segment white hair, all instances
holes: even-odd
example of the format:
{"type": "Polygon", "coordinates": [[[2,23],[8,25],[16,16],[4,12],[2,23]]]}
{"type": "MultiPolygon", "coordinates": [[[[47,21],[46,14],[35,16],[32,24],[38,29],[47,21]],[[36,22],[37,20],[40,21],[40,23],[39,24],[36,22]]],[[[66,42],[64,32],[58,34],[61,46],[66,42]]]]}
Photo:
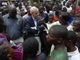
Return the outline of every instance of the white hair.
{"type": "Polygon", "coordinates": [[[38,10],[38,8],[34,6],[35,7],[31,7],[30,10],[31,15],[33,12],[38,10]]]}

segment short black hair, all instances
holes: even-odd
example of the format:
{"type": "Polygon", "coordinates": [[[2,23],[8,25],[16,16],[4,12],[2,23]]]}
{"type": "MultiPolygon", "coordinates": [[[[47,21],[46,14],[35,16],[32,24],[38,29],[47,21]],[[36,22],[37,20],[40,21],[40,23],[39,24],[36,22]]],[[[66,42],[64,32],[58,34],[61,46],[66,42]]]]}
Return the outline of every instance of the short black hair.
{"type": "Polygon", "coordinates": [[[63,40],[66,39],[67,35],[68,35],[68,31],[66,27],[62,25],[56,25],[51,27],[51,32],[55,32],[57,38],[62,38],[63,40]]]}
{"type": "Polygon", "coordinates": [[[63,12],[68,10],[67,9],[65,6],[63,9],[63,12]]]}
{"type": "Polygon", "coordinates": [[[56,17],[57,15],[58,14],[62,11],[58,10],[55,12],[56,17]]]}
{"type": "Polygon", "coordinates": [[[9,49],[7,49],[9,47],[5,45],[2,44],[5,43],[3,41],[0,41],[0,60],[8,60],[7,55],[9,54],[9,49]],[[7,50],[6,49],[7,49],[7,50]]]}
{"type": "Polygon", "coordinates": [[[63,20],[68,21],[71,19],[71,15],[70,14],[66,12],[62,12],[61,15],[63,19],[63,20]]]}
{"type": "Polygon", "coordinates": [[[73,42],[74,46],[77,40],[77,36],[75,32],[73,31],[68,31],[68,35],[67,40],[71,40],[73,42]]]}
{"type": "Polygon", "coordinates": [[[33,37],[31,37],[27,39],[23,42],[23,60],[25,60],[27,57],[32,58],[36,57],[39,46],[38,41],[33,37]]]}

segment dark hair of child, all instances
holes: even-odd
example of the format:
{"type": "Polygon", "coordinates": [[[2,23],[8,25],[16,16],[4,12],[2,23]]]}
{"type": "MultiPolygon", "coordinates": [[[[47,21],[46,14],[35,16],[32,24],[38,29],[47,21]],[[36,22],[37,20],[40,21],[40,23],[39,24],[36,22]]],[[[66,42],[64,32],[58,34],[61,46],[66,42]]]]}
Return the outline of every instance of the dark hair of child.
{"type": "Polygon", "coordinates": [[[23,60],[28,59],[28,58],[33,59],[37,58],[37,53],[39,45],[37,40],[35,38],[31,37],[31,38],[26,39],[24,43],[23,41],[23,60]]]}
{"type": "Polygon", "coordinates": [[[71,19],[71,15],[70,14],[66,12],[62,12],[61,17],[62,15],[63,20],[67,21],[66,22],[70,20],[71,19]]]}
{"type": "Polygon", "coordinates": [[[4,42],[2,41],[0,41],[0,60],[8,60],[7,56],[9,52],[8,48],[7,50],[8,46],[4,45],[3,46],[4,42]]]}
{"type": "Polygon", "coordinates": [[[74,46],[77,40],[77,36],[75,32],[73,31],[68,31],[68,35],[67,40],[71,40],[73,44],[74,46]]]}
{"type": "Polygon", "coordinates": [[[62,25],[56,25],[51,27],[51,31],[56,33],[57,38],[62,38],[63,40],[66,39],[67,35],[68,35],[68,31],[66,27],[62,25]]]}

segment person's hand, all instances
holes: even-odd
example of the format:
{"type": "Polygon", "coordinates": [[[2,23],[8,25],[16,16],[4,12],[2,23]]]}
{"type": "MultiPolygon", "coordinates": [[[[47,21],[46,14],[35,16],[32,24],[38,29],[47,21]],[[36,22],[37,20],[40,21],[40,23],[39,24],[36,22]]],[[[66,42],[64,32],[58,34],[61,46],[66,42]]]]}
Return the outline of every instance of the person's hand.
{"type": "Polygon", "coordinates": [[[36,29],[36,27],[31,27],[31,29],[36,29]]]}
{"type": "Polygon", "coordinates": [[[44,23],[44,18],[42,18],[42,19],[37,22],[41,23],[44,23]]]}

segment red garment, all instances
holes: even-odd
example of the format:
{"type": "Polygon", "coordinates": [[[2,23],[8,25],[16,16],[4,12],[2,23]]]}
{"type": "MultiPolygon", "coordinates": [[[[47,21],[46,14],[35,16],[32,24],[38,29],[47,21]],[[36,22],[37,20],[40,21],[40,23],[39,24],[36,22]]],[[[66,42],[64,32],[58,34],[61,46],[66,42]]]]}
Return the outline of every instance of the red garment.
{"type": "Polygon", "coordinates": [[[75,15],[79,10],[80,12],[80,9],[78,9],[78,5],[76,5],[75,11],[75,15]]]}
{"type": "Polygon", "coordinates": [[[57,21],[57,19],[54,15],[53,21],[57,21]]]}

